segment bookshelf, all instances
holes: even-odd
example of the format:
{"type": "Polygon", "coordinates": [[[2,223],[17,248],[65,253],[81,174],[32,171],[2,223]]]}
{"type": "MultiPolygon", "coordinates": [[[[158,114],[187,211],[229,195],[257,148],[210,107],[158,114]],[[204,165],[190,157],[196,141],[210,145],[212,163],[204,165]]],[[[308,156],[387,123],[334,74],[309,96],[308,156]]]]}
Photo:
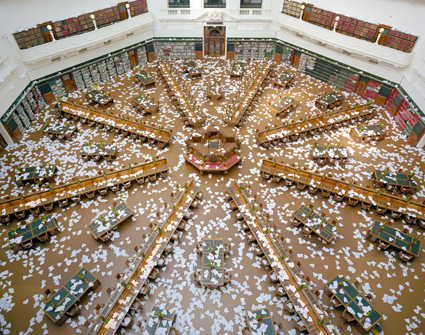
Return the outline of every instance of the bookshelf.
{"type": "Polygon", "coordinates": [[[403,131],[404,135],[409,136],[412,131],[415,127],[417,123],[420,119],[418,115],[416,113],[412,112],[407,102],[403,100],[401,103],[399,108],[397,112],[394,116],[394,119],[398,127],[403,131]]]}
{"type": "Polygon", "coordinates": [[[414,46],[418,38],[418,36],[416,36],[408,34],[395,30],[391,30],[388,37],[385,45],[389,47],[409,53],[412,52],[414,46]]]}
{"type": "Polygon", "coordinates": [[[393,88],[390,92],[384,105],[384,108],[388,111],[390,111],[391,107],[393,104],[395,100],[398,95],[398,91],[397,90],[393,88]]]}
{"type": "Polygon", "coordinates": [[[100,76],[101,81],[104,82],[108,80],[109,80],[109,74],[107,66],[107,63],[104,59],[103,61],[99,61],[97,64],[98,69],[100,76]]]}
{"type": "Polygon", "coordinates": [[[114,7],[100,10],[92,13],[95,15],[95,19],[97,27],[100,28],[114,23],[121,20],[119,12],[118,6],[114,7]]]}
{"type": "Polygon", "coordinates": [[[106,60],[107,65],[109,74],[111,78],[117,77],[118,76],[116,68],[114,62],[112,58],[110,58],[106,60]]]}
{"type": "Polygon", "coordinates": [[[22,134],[24,134],[26,130],[26,129],[22,122],[21,121],[20,117],[18,116],[18,112],[15,110],[11,115],[13,120],[14,120],[22,134]]]}
{"type": "Polygon", "coordinates": [[[376,24],[370,23],[352,18],[343,15],[339,15],[340,19],[336,27],[336,31],[343,34],[365,40],[369,41],[373,41],[374,37],[377,32],[378,25],[376,24]]]}
{"type": "MultiPolygon", "coordinates": [[[[35,102],[34,103],[32,106],[30,102],[30,104],[33,109],[34,113],[36,113],[37,114],[46,104],[42,95],[38,87],[39,86],[34,86],[31,91],[32,93],[31,100],[35,102]]],[[[26,96],[30,99],[28,96],[30,96],[30,94],[29,94],[26,96]]]]}
{"type": "Polygon", "coordinates": [[[147,63],[147,55],[145,46],[141,46],[143,47],[139,47],[136,49],[138,60],[139,66],[142,67],[147,63]]]}
{"type": "Polygon", "coordinates": [[[290,66],[292,62],[292,58],[293,52],[294,49],[286,46],[283,46],[282,49],[282,56],[281,63],[285,64],[289,66],[290,66]]]}
{"type": "Polygon", "coordinates": [[[15,111],[20,119],[22,124],[25,129],[28,129],[30,126],[31,122],[24,110],[24,109],[21,103],[20,105],[18,105],[15,111]]]}
{"type": "Polygon", "coordinates": [[[301,73],[305,73],[307,69],[311,71],[314,70],[315,65],[316,61],[316,58],[312,56],[302,53],[300,59],[298,67],[298,69],[301,73]]]}
{"type": "Polygon", "coordinates": [[[90,88],[91,87],[93,83],[93,79],[92,79],[90,71],[88,67],[85,67],[80,69],[82,76],[83,77],[86,88],[90,88]]]}
{"type": "Polygon", "coordinates": [[[26,97],[22,100],[21,104],[17,107],[21,106],[23,110],[28,117],[31,123],[35,118],[35,115],[26,97]]]}
{"type": "Polygon", "coordinates": [[[85,87],[84,79],[83,78],[82,74],[80,70],[76,70],[72,72],[72,76],[75,84],[76,84],[77,88],[79,91],[84,89],[85,87]]]}
{"type": "Polygon", "coordinates": [[[70,18],[54,22],[53,23],[54,29],[56,32],[57,38],[60,39],[79,34],[89,31],[94,30],[94,27],[92,19],[90,17],[91,14],[84,14],[77,17],[70,18]]]}
{"type": "Polygon", "coordinates": [[[60,77],[59,78],[55,78],[49,81],[49,84],[57,100],[60,97],[67,95],[67,92],[64,86],[60,77]]]}
{"type": "Polygon", "coordinates": [[[137,0],[139,1],[130,2],[130,13],[131,17],[135,16],[148,12],[147,4],[146,0],[137,0]]]}
{"type": "Polygon", "coordinates": [[[131,70],[131,68],[127,53],[123,53],[114,57],[114,61],[117,71],[118,75],[120,75],[127,72],[131,70]]]}
{"type": "Polygon", "coordinates": [[[375,100],[380,90],[381,86],[381,84],[372,80],[369,80],[366,88],[363,94],[363,98],[366,99],[373,101],[375,100]]]}
{"type": "Polygon", "coordinates": [[[35,46],[40,45],[45,43],[45,41],[40,28],[36,27],[38,28],[33,28],[26,30],[14,33],[13,34],[14,37],[18,45],[19,49],[23,50],[24,49],[30,48],[35,46]]]}
{"type": "Polygon", "coordinates": [[[309,22],[323,27],[329,29],[333,29],[335,22],[335,17],[338,15],[332,12],[317,8],[313,8],[310,14],[309,22]]]}
{"type": "Polygon", "coordinates": [[[183,59],[195,59],[195,42],[175,41],[162,41],[160,42],[155,42],[154,45],[155,50],[155,54],[157,58],[172,59],[176,57],[183,59]]]}
{"type": "Polygon", "coordinates": [[[99,84],[101,80],[100,79],[100,75],[98,69],[97,64],[91,64],[89,67],[92,77],[94,84],[99,84]]]}
{"type": "Polygon", "coordinates": [[[301,14],[301,5],[303,4],[294,1],[284,0],[282,11],[282,13],[298,18],[300,18],[301,14]]]}
{"type": "Polygon", "coordinates": [[[240,59],[244,60],[249,59],[264,59],[268,57],[273,60],[275,48],[275,42],[261,41],[242,41],[240,42],[235,42],[235,59],[240,59]]]}

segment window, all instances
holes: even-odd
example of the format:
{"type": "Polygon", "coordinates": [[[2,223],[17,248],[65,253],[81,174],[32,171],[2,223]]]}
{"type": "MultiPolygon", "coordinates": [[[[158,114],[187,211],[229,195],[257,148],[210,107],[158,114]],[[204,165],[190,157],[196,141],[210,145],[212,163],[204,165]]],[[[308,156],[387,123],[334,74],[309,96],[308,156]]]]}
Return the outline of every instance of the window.
{"type": "Polygon", "coordinates": [[[262,0],[240,0],[240,8],[261,8],[262,6],[262,0]]]}
{"type": "Polygon", "coordinates": [[[168,0],[169,6],[169,8],[190,8],[190,0],[168,0]]]}
{"type": "Polygon", "coordinates": [[[204,0],[204,8],[226,8],[226,0],[204,0]]]}

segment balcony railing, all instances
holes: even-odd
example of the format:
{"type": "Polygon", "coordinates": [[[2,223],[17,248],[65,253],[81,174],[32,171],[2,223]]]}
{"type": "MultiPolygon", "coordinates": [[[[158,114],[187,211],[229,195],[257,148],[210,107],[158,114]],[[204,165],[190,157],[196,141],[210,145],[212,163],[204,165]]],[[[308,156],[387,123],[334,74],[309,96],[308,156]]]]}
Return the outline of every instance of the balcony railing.
{"type": "Polygon", "coordinates": [[[338,33],[336,31],[323,28],[309,23],[300,19],[281,13],[277,21],[281,28],[287,30],[294,32],[299,37],[306,37],[319,43],[317,44],[335,49],[346,54],[353,54],[367,58],[370,63],[386,63],[396,67],[406,67],[411,63],[414,53],[408,53],[377,44],[338,33]]]}
{"type": "Polygon", "coordinates": [[[20,55],[21,61],[28,64],[32,64],[47,60],[58,61],[68,54],[79,52],[81,53],[97,47],[109,44],[111,41],[134,35],[143,31],[150,27],[154,23],[152,13],[148,12],[108,26],[101,29],[97,29],[87,33],[70,37],[65,39],[57,40],[27,49],[17,51],[20,55]]]}

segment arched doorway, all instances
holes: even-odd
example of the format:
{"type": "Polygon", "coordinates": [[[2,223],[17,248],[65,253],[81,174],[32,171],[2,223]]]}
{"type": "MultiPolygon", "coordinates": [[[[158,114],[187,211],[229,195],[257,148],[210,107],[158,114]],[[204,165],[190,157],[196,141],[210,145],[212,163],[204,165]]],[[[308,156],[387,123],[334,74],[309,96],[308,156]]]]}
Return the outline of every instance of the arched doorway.
{"type": "Polygon", "coordinates": [[[225,26],[207,26],[204,27],[205,53],[206,56],[215,57],[225,56],[225,26]]]}

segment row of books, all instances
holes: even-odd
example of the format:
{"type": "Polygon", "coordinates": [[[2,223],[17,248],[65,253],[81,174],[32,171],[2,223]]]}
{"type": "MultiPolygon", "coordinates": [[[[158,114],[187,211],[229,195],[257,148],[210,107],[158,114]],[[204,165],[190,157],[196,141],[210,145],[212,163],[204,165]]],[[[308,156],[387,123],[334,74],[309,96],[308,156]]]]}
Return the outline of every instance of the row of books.
{"type": "Polygon", "coordinates": [[[298,18],[300,17],[301,13],[301,5],[303,4],[294,1],[284,0],[283,6],[282,13],[298,18]]]}
{"type": "Polygon", "coordinates": [[[363,98],[369,100],[369,99],[373,101],[375,100],[377,95],[379,92],[381,87],[381,83],[371,80],[369,80],[366,88],[364,93],[363,94],[363,98]]]}
{"type": "MultiPolygon", "coordinates": [[[[90,16],[94,13],[97,26],[102,27],[121,20],[118,4],[116,6],[100,10],[90,13],[83,14],[76,17],[72,17],[53,22],[53,28],[56,33],[58,39],[64,38],[89,31],[94,29],[93,21],[90,16]]],[[[45,43],[41,29],[37,27],[14,33],[13,35],[18,45],[19,49],[25,49],[45,43]]],[[[130,13],[131,17],[139,15],[148,12],[147,4],[147,0],[136,0],[138,1],[129,2],[130,6],[130,13]]]]}
{"type": "Polygon", "coordinates": [[[56,78],[55,78],[49,81],[49,84],[56,98],[58,98],[67,95],[67,92],[60,77],[56,78]]]}
{"type": "Polygon", "coordinates": [[[275,46],[275,42],[263,41],[245,41],[241,42],[235,42],[235,59],[264,59],[268,57],[272,59],[274,56],[275,46]]]}
{"type": "Polygon", "coordinates": [[[195,59],[195,42],[177,41],[165,41],[163,42],[155,42],[154,45],[155,54],[157,58],[171,59],[175,58],[186,59],[195,59]]]}

